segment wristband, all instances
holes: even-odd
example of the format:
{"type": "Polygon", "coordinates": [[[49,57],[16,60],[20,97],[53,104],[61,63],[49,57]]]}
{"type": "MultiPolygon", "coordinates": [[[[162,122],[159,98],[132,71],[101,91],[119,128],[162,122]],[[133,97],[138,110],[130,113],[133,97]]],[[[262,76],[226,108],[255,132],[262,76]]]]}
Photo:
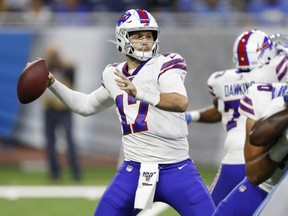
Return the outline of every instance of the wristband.
{"type": "Polygon", "coordinates": [[[158,92],[155,93],[150,91],[144,90],[143,90],[136,88],[137,89],[137,93],[136,94],[135,99],[140,100],[146,102],[151,105],[154,106],[156,106],[160,101],[160,93],[158,92]]]}
{"type": "Polygon", "coordinates": [[[285,132],[284,135],[281,136],[276,144],[270,149],[268,154],[271,160],[277,163],[281,162],[287,154],[288,152],[288,146],[286,134],[285,132]]]}
{"type": "Polygon", "coordinates": [[[189,112],[190,116],[191,114],[192,122],[196,122],[200,120],[201,115],[199,111],[197,111],[196,110],[189,112]]]}

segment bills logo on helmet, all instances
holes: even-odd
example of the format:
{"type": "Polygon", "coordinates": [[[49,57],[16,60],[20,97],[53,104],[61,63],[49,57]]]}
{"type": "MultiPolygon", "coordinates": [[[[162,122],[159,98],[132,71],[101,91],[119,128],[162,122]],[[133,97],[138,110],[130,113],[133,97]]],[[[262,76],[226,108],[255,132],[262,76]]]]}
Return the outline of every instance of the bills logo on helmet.
{"type": "Polygon", "coordinates": [[[124,23],[131,17],[131,13],[128,11],[124,13],[119,19],[117,23],[117,26],[119,26],[124,23]]]}
{"type": "Polygon", "coordinates": [[[271,50],[272,48],[272,44],[271,40],[270,40],[266,38],[265,37],[264,44],[263,42],[262,46],[259,47],[259,43],[257,49],[256,48],[256,52],[261,51],[259,55],[259,58],[262,58],[265,53],[265,49],[267,49],[267,48],[271,50]]]}

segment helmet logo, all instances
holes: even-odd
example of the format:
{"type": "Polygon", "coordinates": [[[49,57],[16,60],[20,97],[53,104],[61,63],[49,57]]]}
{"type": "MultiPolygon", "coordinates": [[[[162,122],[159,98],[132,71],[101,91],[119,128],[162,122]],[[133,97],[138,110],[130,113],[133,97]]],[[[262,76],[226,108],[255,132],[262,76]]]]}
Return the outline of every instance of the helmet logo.
{"type": "Polygon", "coordinates": [[[130,18],[131,14],[128,10],[127,12],[124,13],[119,19],[117,23],[117,26],[119,26],[124,23],[130,18]]]}
{"type": "Polygon", "coordinates": [[[260,51],[266,48],[270,45],[270,41],[266,41],[268,42],[265,42],[260,48],[258,43],[258,49],[257,47],[256,52],[260,51]]]}

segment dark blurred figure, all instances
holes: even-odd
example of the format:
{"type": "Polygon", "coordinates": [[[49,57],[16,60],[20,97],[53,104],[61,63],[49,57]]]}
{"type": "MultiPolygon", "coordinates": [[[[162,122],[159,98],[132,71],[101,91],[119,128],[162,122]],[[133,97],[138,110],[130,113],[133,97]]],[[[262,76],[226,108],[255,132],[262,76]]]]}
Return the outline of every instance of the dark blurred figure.
{"type": "MultiPolygon", "coordinates": [[[[45,112],[44,118],[45,122],[45,131],[48,163],[49,163],[50,178],[53,180],[59,180],[61,175],[61,169],[59,161],[57,157],[56,139],[56,135],[59,129],[61,128],[65,130],[65,137],[66,139],[69,163],[74,180],[79,181],[81,180],[80,167],[78,161],[76,146],[74,142],[73,134],[72,129],[73,125],[72,118],[72,114],[70,110],[66,108],[60,100],[53,95],[50,91],[46,91],[43,97],[44,106],[45,112]]],[[[49,66],[50,71],[54,74],[56,78],[70,87],[73,88],[74,78],[74,72],[75,70],[73,65],[69,63],[64,62],[61,58],[57,45],[53,44],[49,44],[46,51],[45,58],[49,66]]]]}

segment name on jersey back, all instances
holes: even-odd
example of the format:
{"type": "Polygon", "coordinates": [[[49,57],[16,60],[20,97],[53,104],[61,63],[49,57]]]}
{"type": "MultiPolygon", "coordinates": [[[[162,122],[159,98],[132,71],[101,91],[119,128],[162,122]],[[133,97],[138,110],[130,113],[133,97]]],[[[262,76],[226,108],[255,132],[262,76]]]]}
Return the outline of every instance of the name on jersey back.
{"type": "Polygon", "coordinates": [[[226,85],[224,85],[224,89],[225,95],[226,97],[231,96],[240,95],[244,95],[244,94],[250,86],[251,86],[256,82],[254,81],[251,82],[241,83],[226,85]]]}

